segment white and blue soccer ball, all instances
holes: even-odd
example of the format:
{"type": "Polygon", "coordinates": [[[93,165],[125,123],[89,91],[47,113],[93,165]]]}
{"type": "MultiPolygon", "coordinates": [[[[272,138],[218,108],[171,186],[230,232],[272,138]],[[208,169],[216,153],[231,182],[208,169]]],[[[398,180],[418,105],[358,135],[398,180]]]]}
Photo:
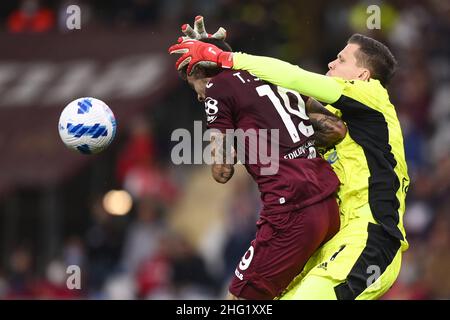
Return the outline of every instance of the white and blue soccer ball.
{"type": "Polygon", "coordinates": [[[116,131],[116,121],[113,113],[106,103],[98,99],[89,97],[83,97],[75,100],[69,103],[63,110],[60,116],[58,127],[59,133],[62,140],[67,147],[83,154],[95,154],[101,152],[109,146],[115,137],[116,131]]]}

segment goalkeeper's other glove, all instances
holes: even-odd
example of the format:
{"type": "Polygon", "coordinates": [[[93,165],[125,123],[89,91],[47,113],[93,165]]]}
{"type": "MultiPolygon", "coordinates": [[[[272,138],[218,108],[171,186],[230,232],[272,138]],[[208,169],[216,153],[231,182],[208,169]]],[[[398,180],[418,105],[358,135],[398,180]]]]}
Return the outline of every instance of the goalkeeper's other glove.
{"type": "Polygon", "coordinates": [[[179,38],[178,41],[180,43],[186,40],[199,40],[207,38],[214,38],[220,40],[225,40],[226,36],[226,30],[221,26],[214,34],[210,34],[206,32],[204,20],[203,16],[196,16],[194,23],[194,29],[188,24],[182,25],[181,30],[185,36],[179,38]]]}
{"type": "Polygon", "coordinates": [[[170,54],[178,53],[183,55],[176,61],[176,66],[177,70],[180,70],[188,64],[187,73],[189,76],[197,65],[206,66],[216,66],[224,68],[232,68],[233,64],[232,52],[226,52],[211,44],[195,40],[186,40],[178,44],[172,45],[168,50],[170,54]]]}

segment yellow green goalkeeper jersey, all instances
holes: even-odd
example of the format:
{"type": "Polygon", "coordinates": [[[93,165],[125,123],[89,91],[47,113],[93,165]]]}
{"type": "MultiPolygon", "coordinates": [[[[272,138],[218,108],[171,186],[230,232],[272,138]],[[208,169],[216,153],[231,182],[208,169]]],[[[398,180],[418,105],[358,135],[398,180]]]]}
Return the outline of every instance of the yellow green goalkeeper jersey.
{"type": "Polygon", "coordinates": [[[401,240],[404,251],[408,246],[403,225],[403,216],[405,209],[405,199],[409,184],[401,127],[394,107],[391,103],[386,89],[376,80],[363,81],[357,80],[347,81],[339,78],[329,77],[304,70],[297,66],[272,58],[255,56],[239,53],[233,53],[233,69],[244,69],[264,80],[283,87],[294,90],[328,104],[327,108],[347,123],[348,133],[344,139],[331,150],[326,153],[325,157],[333,167],[341,182],[338,197],[344,225],[352,211],[368,203],[374,218],[389,234],[401,240]]]}

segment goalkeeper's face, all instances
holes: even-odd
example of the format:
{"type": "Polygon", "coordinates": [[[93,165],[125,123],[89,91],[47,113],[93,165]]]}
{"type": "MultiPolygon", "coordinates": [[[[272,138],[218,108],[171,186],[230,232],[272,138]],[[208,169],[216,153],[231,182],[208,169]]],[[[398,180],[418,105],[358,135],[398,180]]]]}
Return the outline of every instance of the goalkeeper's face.
{"type": "Polygon", "coordinates": [[[326,75],[335,77],[339,77],[348,80],[360,80],[367,81],[370,77],[370,72],[367,68],[363,67],[360,61],[358,61],[357,54],[359,49],[359,45],[355,44],[348,44],[337,56],[337,58],[329,63],[328,66],[329,70],[326,75]]]}
{"type": "Polygon", "coordinates": [[[194,72],[194,75],[190,76],[187,76],[187,81],[188,83],[191,87],[197,94],[197,98],[199,102],[204,102],[206,97],[206,87],[208,83],[211,78],[203,77],[196,76],[194,72]]]}

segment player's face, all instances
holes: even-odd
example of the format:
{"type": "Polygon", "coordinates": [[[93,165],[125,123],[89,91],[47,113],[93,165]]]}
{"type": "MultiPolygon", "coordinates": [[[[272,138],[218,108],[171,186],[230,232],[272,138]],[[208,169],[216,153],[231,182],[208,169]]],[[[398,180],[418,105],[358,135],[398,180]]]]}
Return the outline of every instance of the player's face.
{"type": "Polygon", "coordinates": [[[194,89],[197,94],[198,101],[203,102],[205,101],[206,96],[205,92],[206,90],[206,86],[210,78],[198,78],[194,76],[187,76],[187,81],[190,86],[194,89]]]}
{"type": "Polygon", "coordinates": [[[355,44],[348,44],[337,56],[335,60],[330,62],[328,65],[329,70],[326,75],[331,76],[338,77],[342,78],[346,80],[368,80],[370,76],[370,73],[368,69],[360,66],[358,66],[358,62],[355,54],[359,49],[359,45],[355,44]]]}

